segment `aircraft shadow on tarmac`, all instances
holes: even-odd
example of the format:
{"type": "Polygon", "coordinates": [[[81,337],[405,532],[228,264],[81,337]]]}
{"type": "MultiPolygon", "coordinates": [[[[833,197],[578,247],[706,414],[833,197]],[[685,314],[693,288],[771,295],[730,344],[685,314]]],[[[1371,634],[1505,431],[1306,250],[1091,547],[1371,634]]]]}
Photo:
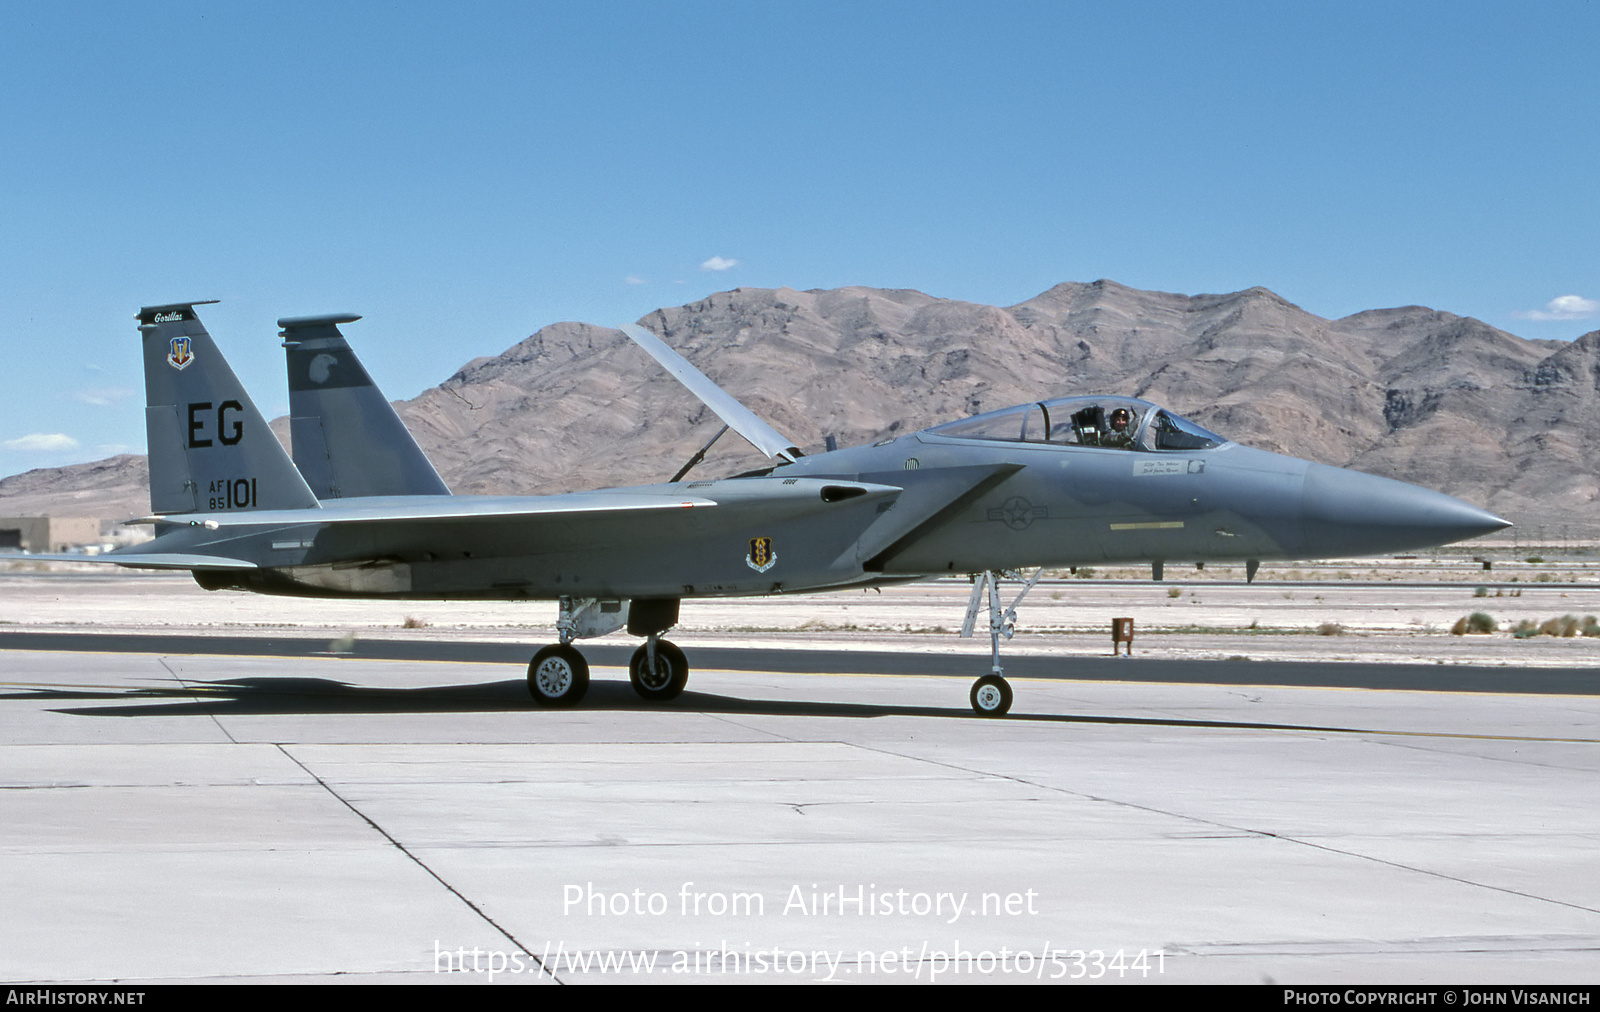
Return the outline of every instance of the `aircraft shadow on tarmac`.
{"type": "MultiPolygon", "coordinates": [[[[522,680],[414,688],[374,688],[320,678],[280,677],[252,678],[189,682],[183,687],[144,687],[124,689],[36,688],[0,693],[0,700],[120,701],[110,705],[61,707],[51,712],[82,716],[114,717],[435,713],[519,711],[527,714],[531,722],[558,718],[562,712],[634,711],[783,716],[870,718],[896,716],[949,718],[993,723],[996,718],[978,717],[966,706],[941,707],[783,700],[750,700],[690,690],[668,703],[642,701],[627,682],[593,682],[583,703],[571,710],[551,710],[534,705],[522,680]]],[[[1011,713],[1001,721],[1074,723],[1270,731],[1290,731],[1353,734],[1407,733],[1372,729],[1275,723],[1077,714],[1011,713]]]]}

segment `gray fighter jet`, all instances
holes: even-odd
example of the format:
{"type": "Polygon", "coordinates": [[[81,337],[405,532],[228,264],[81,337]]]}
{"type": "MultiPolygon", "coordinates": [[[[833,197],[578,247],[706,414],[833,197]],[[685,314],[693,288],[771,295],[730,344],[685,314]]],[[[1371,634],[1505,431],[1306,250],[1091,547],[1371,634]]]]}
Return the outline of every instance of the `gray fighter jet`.
{"type": "Polygon", "coordinates": [[[998,657],[1021,601],[1046,567],[1150,562],[1158,579],[1164,561],[1243,560],[1251,577],[1260,560],[1369,555],[1441,545],[1502,529],[1508,522],[1456,499],[1410,485],[1240,446],[1156,405],[1127,397],[1066,397],[979,415],[867,446],[806,455],[642,327],[621,328],[775,464],[755,474],[538,497],[452,496],[337,330],[351,315],[281,319],[289,369],[294,460],[284,452],[194,313],[195,302],[141,309],[154,540],[98,558],[126,566],[190,570],[201,587],[287,595],[415,599],[556,599],[559,642],[537,652],[528,668],[529,691],[544,706],[572,706],[587,691],[588,666],[572,641],[623,629],[645,639],[630,663],[630,681],[643,698],[667,701],[682,692],[690,670],[683,652],[661,636],[676,624],[683,598],[818,592],[960,574],[975,578],[964,633],[987,611],[993,663],[969,693],[977,714],[1003,715],[1013,700],[998,657]],[[1036,570],[1010,608],[1001,608],[1000,579],[1029,567],[1036,570]]]}

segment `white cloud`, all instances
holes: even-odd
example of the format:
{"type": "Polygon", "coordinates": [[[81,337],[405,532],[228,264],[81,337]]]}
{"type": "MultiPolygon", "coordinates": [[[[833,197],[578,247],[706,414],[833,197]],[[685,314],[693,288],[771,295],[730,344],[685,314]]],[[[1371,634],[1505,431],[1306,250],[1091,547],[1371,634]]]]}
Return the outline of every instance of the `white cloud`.
{"type": "Polygon", "coordinates": [[[635,274],[630,274],[625,279],[625,283],[631,285],[642,285],[650,283],[644,278],[635,274]]]}
{"type": "Polygon", "coordinates": [[[1549,321],[1577,320],[1600,316],[1600,301],[1589,299],[1576,295],[1563,295],[1549,301],[1542,310],[1533,310],[1512,314],[1519,318],[1534,320],[1549,321]]]}
{"type": "Polygon", "coordinates": [[[45,452],[75,449],[79,446],[78,441],[67,435],[59,433],[32,433],[15,439],[5,440],[3,444],[5,448],[27,452],[45,452]]]}
{"type": "Polygon", "coordinates": [[[113,405],[134,395],[134,391],[130,388],[118,387],[90,388],[74,391],[73,398],[79,402],[93,406],[105,407],[113,405]]]}
{"type": "Polygon", "coordinates": [[[706,271],[724,271],[733,268],[739,264],[739,260],[718,256],[714,256],[700,264],[700,269],[706,271]]]}

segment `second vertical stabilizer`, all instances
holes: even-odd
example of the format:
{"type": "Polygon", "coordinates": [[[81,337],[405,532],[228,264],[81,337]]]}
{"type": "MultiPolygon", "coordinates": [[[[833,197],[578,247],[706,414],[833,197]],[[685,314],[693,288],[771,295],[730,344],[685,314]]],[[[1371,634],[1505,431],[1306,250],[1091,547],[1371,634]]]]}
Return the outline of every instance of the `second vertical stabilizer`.
{"type": "Polygon", "coordinates": [[[287,361],[294,463],[318,499],[384,496],[449,495],[449,490],[348,344],[336,325],[361,319],[352,313],[279,319],[287,361]]]}

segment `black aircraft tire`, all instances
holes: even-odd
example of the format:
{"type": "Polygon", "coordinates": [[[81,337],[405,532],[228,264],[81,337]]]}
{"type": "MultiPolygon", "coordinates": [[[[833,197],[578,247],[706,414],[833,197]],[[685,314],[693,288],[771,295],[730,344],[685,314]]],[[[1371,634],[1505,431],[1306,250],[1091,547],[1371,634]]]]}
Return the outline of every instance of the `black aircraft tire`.
{"type": "Polygon", "coordinates": [[[531,695],[539,705],[547,707],[571,707],[580,702],[586,693],[589,683],[589,672],[587,662],[579,651],[569,645],[557,644],[545,647],[534,655],[528,669],[528,684],[531,695]]]}
{"type": "Polygon", "coordinates": [[[660,640],[656,646],[656,671],[652,674],[647,671],[648,645],[641,645],[632,656],[629,667],[630,680],[635,691],[644,699],[659,702],[669,701],[680,695],[686,686],[689,670],[686,658],[680,648],[668,641],[660,640]]]}
{"type": "Polygon", "coordinates": [[[1007,681],[1001,676],[991,674],[979,678],[973,684],[970,695],[971,706],[979,716],[1002,716],[1008,712],[1013,700],[1012,691],[1007,681]]]}

